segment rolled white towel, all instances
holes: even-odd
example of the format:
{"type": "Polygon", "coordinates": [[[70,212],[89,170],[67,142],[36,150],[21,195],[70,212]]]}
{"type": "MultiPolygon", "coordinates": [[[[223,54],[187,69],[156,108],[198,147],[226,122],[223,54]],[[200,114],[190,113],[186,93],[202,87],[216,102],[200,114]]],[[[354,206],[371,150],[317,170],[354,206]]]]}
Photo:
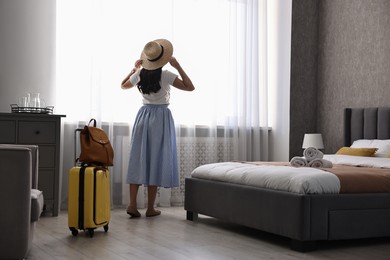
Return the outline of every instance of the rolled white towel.
{"type": "Polygon", "coordinates": [[[317,149],[313,147],[309,147],[304,150],[303,154],[307,161],[309,162],[315,159],[322,159],[323,157],[323,153],[317,149]]]}
{"type": "Polygon", "coordinates": [[[297,157],[293,157],[290,162],[290,165],[294,167],[306,167],[308,166],[308,162],[307,161],[304,157],[300,157],[296,156],[297,157]]]}
{"type": "Polygon", "coordinates": [[[325,159],[317,159],[319,158],[311,160],[308,164],[309,167],[318,168],[332,168],[333,166],[332,162],[325,159]]]}

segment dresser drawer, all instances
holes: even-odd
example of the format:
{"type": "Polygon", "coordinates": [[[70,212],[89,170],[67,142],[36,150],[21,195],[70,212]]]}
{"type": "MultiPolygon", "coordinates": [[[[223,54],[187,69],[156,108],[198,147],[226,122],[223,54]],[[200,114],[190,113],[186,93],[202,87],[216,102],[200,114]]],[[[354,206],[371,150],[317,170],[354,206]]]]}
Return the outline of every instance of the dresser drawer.
{"type": "Polygon", "coordinates": [[[39,167],[48,168],[53,168],[55,167],[56,159],[56,146],[52,145],[39,145],[39,167]]]}
{"type": "Polygon", "coordinates": [[[54,196],[54,192],[55,188],[54,189],[55,183],[54,185],[55,172],[54,170],[42,169],[40,167],[39,172],[38,189],[42,191],[43,191],[43,195],[45,200],[53,200],[54,196]]]}
{"type": "Polygon", "coordinates": [[[2,121],[0,121],[0,143],[7,143],[12,144],[16,142],[16,121],[6,120],[2,121]]]}
{"type": "Polygon", "coordinates": [[[37,121],[19,121],[18,134],[19,139],[17,143],[30,144],[55,144],[56,127],[55,122],[37,121]]]}

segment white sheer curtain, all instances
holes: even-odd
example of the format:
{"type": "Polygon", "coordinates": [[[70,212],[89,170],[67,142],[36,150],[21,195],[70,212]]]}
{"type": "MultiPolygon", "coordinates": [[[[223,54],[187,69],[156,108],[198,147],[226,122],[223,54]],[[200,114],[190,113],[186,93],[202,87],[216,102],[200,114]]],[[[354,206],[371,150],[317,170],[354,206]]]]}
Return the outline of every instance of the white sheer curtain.
{"type": "MultiPolygon", "coordinates": [[[[160,189],[157,202],[160,206],[182,205],[184,196],[184,180],[196,166],[206,163],[233,160],[268,160],[268,70],[267,39],[269,24],[266,0],[145,0],[57,0],[57,77],[56,92],[57,96],[56,113],[66,114],[64,133],[64,172],[62,190],[62,204],[66,208],[67,194],[67,172],[73,164],[74,154],[74,129],[83,125],[91,118],[96,118],[109,135],[115,150],[115,165],[111,168],[112,178],[112,196],[114,205],[122,206],[128,203],[128,189],[126,179],[131,130],[135,116],[141,104],[141,98],[136,89],[120,90],[120,82],[132,68],[146,41],[158,38],[167,38],[173,42],[174,54],[192,80],[196,88],[194,92],[183,92],[172,88],[170,106],[177,128],[177,140],[181,186],[172,190],[160,189]]],[[[147,197],[140,195],[138,205],[145,205],[147,197]]],[[[167,69],[176,72],[168,64],[167,69]]]]}

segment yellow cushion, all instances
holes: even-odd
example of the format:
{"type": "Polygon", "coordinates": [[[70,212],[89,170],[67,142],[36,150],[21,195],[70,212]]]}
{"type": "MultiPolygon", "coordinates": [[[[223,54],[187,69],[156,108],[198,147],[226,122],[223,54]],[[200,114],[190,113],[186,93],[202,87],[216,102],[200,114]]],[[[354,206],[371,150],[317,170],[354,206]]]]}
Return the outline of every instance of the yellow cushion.
{"type": "Polygon", "coordinates": [[[335,153],[338,154],[343,155],[362,156],[372,157],[378,149],[379,148],[356,148],[346,147],[342,147],[335,153]]]}

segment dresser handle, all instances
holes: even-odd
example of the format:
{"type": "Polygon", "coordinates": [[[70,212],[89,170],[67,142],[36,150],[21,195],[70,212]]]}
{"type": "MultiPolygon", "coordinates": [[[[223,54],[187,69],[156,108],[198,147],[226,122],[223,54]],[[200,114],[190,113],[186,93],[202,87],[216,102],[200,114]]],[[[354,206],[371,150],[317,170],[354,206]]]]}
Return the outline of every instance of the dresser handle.
{"type": "Polygon", "coordinates": [[[37,129],[35,132],[36,135],[39,135],[40,133],[39,129],[38,131],[37,129]]]}

